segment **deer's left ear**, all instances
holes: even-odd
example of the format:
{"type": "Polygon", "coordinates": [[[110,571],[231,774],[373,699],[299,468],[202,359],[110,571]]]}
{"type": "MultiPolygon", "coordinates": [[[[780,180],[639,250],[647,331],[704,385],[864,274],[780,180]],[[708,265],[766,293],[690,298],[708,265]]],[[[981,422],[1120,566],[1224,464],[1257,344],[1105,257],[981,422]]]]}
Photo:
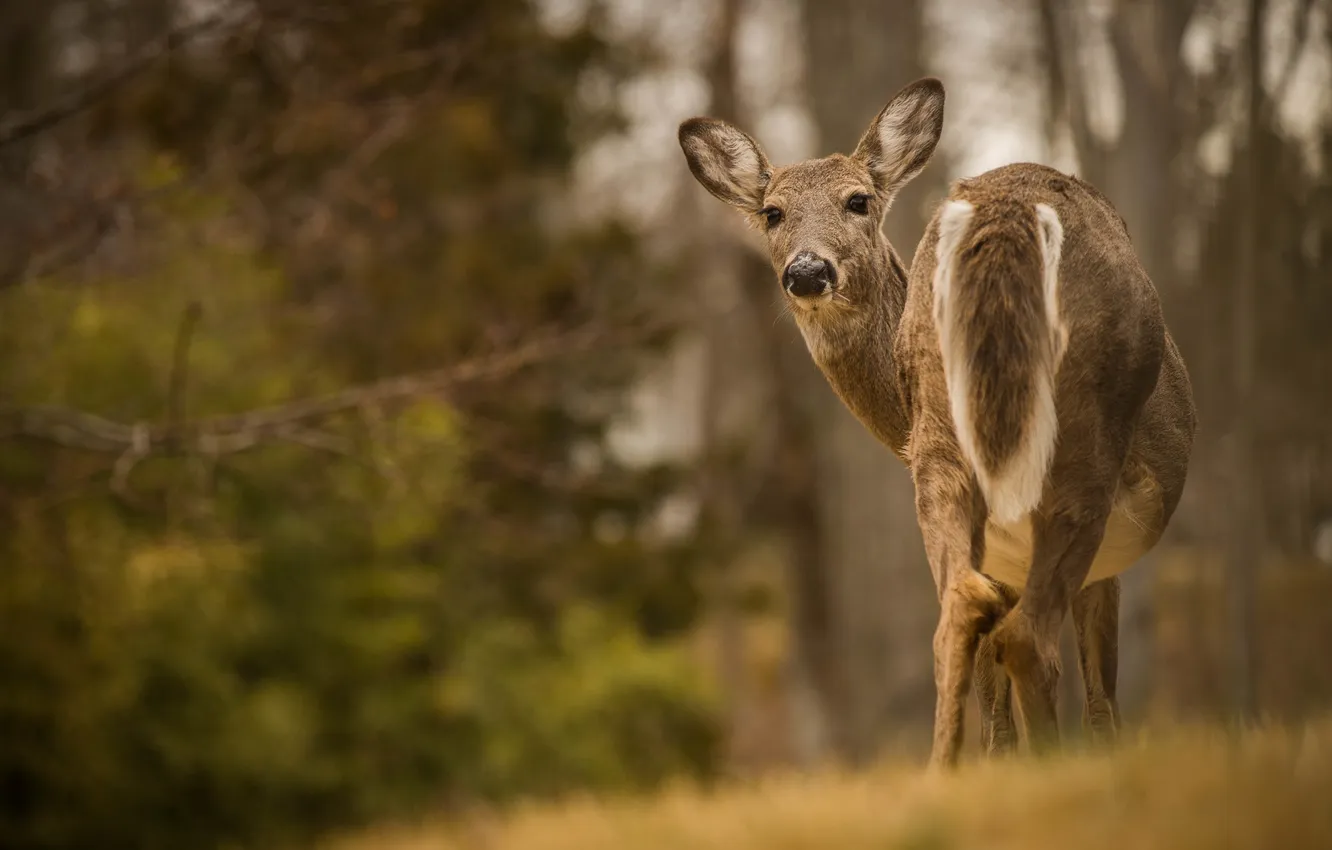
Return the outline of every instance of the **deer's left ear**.
{"type": "Polygon", "coordinates": [[[867,165],[872,175],[878,192],[889,200],[925,167],[933,155],[943,129],[945,94],[942,82],[935,78],[924,78],[906,86],[895,95],[874,120],[861,138],[853,157],[867,165]]]}
{"type": "Polygon", "coordinates": [[[691,171],[697,180],[716,197],[746,212],[758,212],[773,168],[755,140],[741,130],[721,120],[705,118],[693,118],[683,122],[679,129],[679,141],[691,171]]]}

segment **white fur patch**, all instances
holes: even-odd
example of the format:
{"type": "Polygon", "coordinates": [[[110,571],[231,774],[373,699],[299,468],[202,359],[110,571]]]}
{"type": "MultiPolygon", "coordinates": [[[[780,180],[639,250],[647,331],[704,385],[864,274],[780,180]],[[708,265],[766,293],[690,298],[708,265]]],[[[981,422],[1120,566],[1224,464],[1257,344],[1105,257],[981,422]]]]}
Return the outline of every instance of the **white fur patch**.
{"type": "Polygon", "coordinates": [[[952,289],[958,249],[974,215],[974,208],[970,202],[955,200],[946,202],[940,216],[934,279],[934,315],[956,435],[964,457],[973,468],[977,467],[976,439],[969,407],[969,389],[968,358],[961,348],[962,340],[957,338],[952,311],[952,289]]]}
{"type": "Polygon", "coordinates": [[[732,165],[728,176],[740,195],[746,198],[756,198],[761,196],[762,186],[763,162],[758,152],[749,141],[742,136],[737,135],[724,140],[725,149],[731,160],[732,165]]]}
{"type": "Polygon", "coordinates": [[[975,473],[994,522],[1004,526],[1019,521],[1039,504],[1046,476],[1054,454],[1058,428],[1054,396],[1054,371],[1067,343],[1067,331],[1058,311],[1058,267],[1062,247],[1063,229],[1055,210],[1043,204],[1036,209],[1043,261],[1042,294],[1045,305],[1045,317],[1051,333],[1052,354],[1047,367],[1035,376],[1034,401],[1018,449],[1000,470],[985,469],[979,458],[977,430],[985,424],[975,422],[970,409],[971,365],[956,327],[951,307],[957,251],[975,210],[965,201],[947,202],[940,217],[934,290],[934,310],[951,411],[959,447],[975,473]]]}
{"type": "Polygon", "coordinates": [[[928,143],[928,135],[920,133],[905,133],[902,128],[908,125],[913,114],[920,106],[917,99],[908,98],[891,104],[884,112],[877,127],[884,166],[899,164],[913,147],[917,146],[923,141],[928,143]]]}
{"type": "Polygon", "coordinates": [[[1046,475],[1053,459],[1058,429],[1053,389],[1053,375],[1046,370],[1036,376],[1034,402],[1019,447],[1001,469],[991,472],[976,465],[977,476],[993,517],[1000,524],[1012,523],[1030,513],[1040,502],[1046,475]]]}
{"type": "Polygon", "coordinates": [[[1059,298],[1059,273],[1064,235],[1062,224],[1057,212],[1048,204],[1038,203],[1035,207],[1044,266],[1043,284],[1047,322],[1052,334],[1053,362],[1056,368],[1068,346],[1068,329],[1061,316],[1059,298]]]}
{"type": "Polygon", "coordinates": [[[951,287],[957,250],[974,214],[974,206],[967,201],[953,200],[945,203],[940,217],[938,242],[936,248],[936,267],[934,279],[934,297],[935,319],[941,336],[951,333],[951,323],[944,321],[945,312],[951,287]]]}

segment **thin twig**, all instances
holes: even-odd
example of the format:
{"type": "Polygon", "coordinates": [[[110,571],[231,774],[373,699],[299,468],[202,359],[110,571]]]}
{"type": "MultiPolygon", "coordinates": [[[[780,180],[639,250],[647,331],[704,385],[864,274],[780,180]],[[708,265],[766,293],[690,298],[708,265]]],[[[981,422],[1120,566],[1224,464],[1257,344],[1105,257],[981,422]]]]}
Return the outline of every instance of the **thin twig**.
{"type": "Polygon", "coordinates": [[[168,388],[167,409],[168,423],[179,431],[185,421],[186,397],[188,388],[189,351],[194,331],[202,315],[202,305],[196,300],[191,300],[182,312],[173,353],[172,369],[168,388]]]}
{"type": "Polygon", "coordinates": [[[354,453],[350,441],[338,436],[314,429],[292,425],[278,430],[275,435],[278,439],[311,449],[341,456],[350,456],[354,453]]]}
{"type": "Polygon", "coordinates": [[[151,449],[148,427],[141,422],[130,428],[130,443],[117,459],[113,467],[109,486],[113,492],[122,498],[130,501],[128,478],[134,467],[150,453],[151,449]]]}

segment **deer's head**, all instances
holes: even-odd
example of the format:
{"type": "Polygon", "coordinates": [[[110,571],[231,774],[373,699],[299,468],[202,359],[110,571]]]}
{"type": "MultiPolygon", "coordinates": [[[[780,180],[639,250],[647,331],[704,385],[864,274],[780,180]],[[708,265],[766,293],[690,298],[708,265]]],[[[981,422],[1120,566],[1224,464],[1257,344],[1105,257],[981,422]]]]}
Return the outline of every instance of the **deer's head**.
{"type": "Polygon", "coordinates": [[[679,140],[694,176],[714,196],[741,210],[766,236],[772,263],[787,298],[798,311],[816,311],[868,284],[867,272],[885,256],[881,222],[898,191],[926,166],[941,136],[945,95],[939,80],[927,77],[902,88],[874,119],[850,157],[838,154],[783,167],[772,166],[755,139],[723,120],[691,118],[680,125],[679,140]]]}

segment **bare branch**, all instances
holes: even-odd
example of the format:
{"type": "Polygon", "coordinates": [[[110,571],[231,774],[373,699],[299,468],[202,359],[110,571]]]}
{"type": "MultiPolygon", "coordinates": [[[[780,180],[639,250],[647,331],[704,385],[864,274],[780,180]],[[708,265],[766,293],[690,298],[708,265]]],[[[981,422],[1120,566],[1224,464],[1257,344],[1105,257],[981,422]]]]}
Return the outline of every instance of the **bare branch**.
{"type": "Polygon", "coordinates": [[[78,410],[53,406],[0,409],[0,439],[26,437],[93,452],[119,453],[123,478],[137,461],[151,454],[195,453],[214,457],[248,450],[264,443],[279,441],[293,442],[337,453],[349,451],[343,442],[304,426],[347,411],[439,394],[462,385],[501,379],[537,364],[591,350],[634,344],[665,328],[664,324],[646,323],[619,333],[608,333],[600,326],[591,324],[569,332],[547,335],[498,354],[470,359],[441,369],[398,376],[322,396],[240,413],[179,422],[124,424],[78,410]]]}
{"type": "Polygon", "coordinates": [[[61,98],[51,105],[26,114],[11,116],[0,122],[0,148],[22,141],[52,128],[67,119],[91,107],[165,57],[202,35],[215,29],[224,19],[216,16],[173,28],[141,50],[137,54],[106,75],[84,87],[61,98]]]}
{"type": "Polygon", "coordinates": [[[1311,32],[1311,20],[1314,7],[1314,0],[1301,0],[1296,13],[1292,43],[1269,102],[1273,108],[1277,108],[1283,102],[1298,66],[1299,60],[1308,44],[1311,32]]]}
{"type": "Polygon", "coordinates": [[[131,443],[116,461],[113,467],[110,483],[112,491],[123,498],[129,499],[128,478],[134,467],[150,453],[151,448],[148,427],[141,423],[131,428],[131,443]]]}

